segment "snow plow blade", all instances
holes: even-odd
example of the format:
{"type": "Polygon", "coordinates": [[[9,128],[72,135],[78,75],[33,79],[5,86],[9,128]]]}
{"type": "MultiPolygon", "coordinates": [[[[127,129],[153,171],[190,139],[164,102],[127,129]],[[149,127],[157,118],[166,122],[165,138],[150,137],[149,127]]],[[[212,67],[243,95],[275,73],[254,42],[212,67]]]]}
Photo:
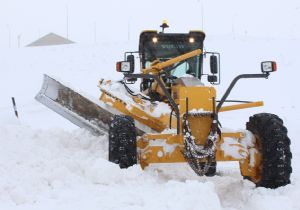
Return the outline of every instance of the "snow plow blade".
{"type": "Polygon", "coordinates": [[[107,133],[108,129],[108,125],[110,124],[113,114],[102,108],[98,105],[56,80],[52,78],[47,75],[44,75],[44,79],[42,87],[40,91],[36,96],[35,99],[46,106],[70,121],[81,128],[87,129],[93,134],[98,136],[107,133]]]}

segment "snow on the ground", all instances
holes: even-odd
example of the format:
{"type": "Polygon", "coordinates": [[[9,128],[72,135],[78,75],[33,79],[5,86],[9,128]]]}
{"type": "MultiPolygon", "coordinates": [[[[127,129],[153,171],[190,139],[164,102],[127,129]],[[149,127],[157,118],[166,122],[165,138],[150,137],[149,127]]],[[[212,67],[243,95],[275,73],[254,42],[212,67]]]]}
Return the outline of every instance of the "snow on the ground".
{"type": "Polygon", "coordinates": [[[219,163],[217,177],[198,177],[186,164],[155,165],[143,171],[137,166],[121,171],[118,166],[107,161],[107,136],[95,137],[83,130],[78,128],[34,100],[34,96],[40,89],[44,73],[50,74],[92,97],[96,100],[99,95],[97,86],[99,78],[118,79],[122,77],[114,71],[116,61],[123,59],[123,51],[137,50],[137,42],[127,43],[104,43],[94,46],[83,46],[77,45],[53,47],[10,49],[1,49],[0,68],[1,81],[0,86],[1,95],[0,108],[0,210],[17,209],[147,209],[296,209],[300,209],[299,199],[300,195],[300,168],[297,163],[300,159],[299,126],[300,119],[299,108],[299,100],[296,93],[299,60],[296,53],[300,40],[268,40],[247,38],[211,37],[206,42],[206,50],[222,52],[222,85],[218,88],[220,97],[233,77],[240,73],[260,73],[260,61],[269,59],[278,61],[278,71],[270,76],[269,80],[240,81],[232,93],[232,99],[253,100],[264,99],[265,107],[219,114],[224,127],[234,129],[243,129],[249,116],[258,112],[275,112],[284,120],[292,142],[291,148],[293,153],[293,172],[290,185],[273,190],[262,188],[256,188],[251,182],[241,179],[237,163],[219,163]],[[14,117],[11,101],[13,95],[16,99],[20,120],[14,117]]]}
{"type": "Polygon", "coordinates": [[[95,137],[83,130],[78,129],[74,132],[65,131],[61,129],[35,129],[22,125],[9,125],[0,127],[1,145],[0,152],[1,156],[0,163],[1,168],[0,191],[0,209],[116,209],[197,209],[201,208],[210,209],[295,209],[300,207],[296,199],[300,196],[298,180],[293,179],[293,184],[275,190],[256,188],[251,182],[241,180],[237,164],[233,166],[221,164],[217,177],[197,177],[185,164],[179,164],[175,167],[171,165],[150,168],[143,172],[137,165],[126,170],[120,170],[118,166],[107,161],[107,136],[95,137]]]}

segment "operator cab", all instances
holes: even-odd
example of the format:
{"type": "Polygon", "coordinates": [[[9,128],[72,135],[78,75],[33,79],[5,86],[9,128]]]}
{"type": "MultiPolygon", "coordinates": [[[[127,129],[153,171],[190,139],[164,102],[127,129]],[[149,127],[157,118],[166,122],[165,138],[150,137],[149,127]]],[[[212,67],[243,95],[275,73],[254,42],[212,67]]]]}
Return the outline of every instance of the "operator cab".
{"type": "Polygon", "coordinates": [[[195,84],[189,81],[197,81],[198,85],[202,85],[201,80],[203,76],[207,77],[208,82],[214,85],[219,84],[219,66],[220,62],[218,61],[219,53],[215,52],[203,52],[203,44],[205,37],[205,33],[201,31],[191,31],[188,33],[164,33],[164,28],[168,27],[167,22],[160,26],[163,28],[162,32],[158,32],[154,30],[143,31],[140,35],[139,44],[139,50],[134,52],[125,52],[125,61],[117,62],[116,68],[118,72],[123,72],[126,77],[125,83],[130,84],[135,83],[139,77],[141,80],[140,87],[140,91],[149,96],[154,100],[164,100],[161,96],[162,94],[153,78],[146,78],[146,76],[140,77],[137,75],[131,77],[127,75],[133,74],[135,63],[133,53],[138,53],[140,61],[142,75],[144,74],[144,70],[150,70],[158,64],[166,63],[172,59],[197,51],[201,53],[196,53],[191,57],[190,55],[185,59],[179,59],[176,64],[176,59],[171,62],[173,64],[166,65],[158,74],[159,77],[164,84],[166,89],[170,92],[172,87],[177,84],[179,78],[187,78],[180,82],[186,84],[195,84]],[[207,54],[211,54],[210,59],[211,74],[205,73],[203,71],[203,57],[207,54]],[[154,96],[158,94],[158,97],[154,96]]]}
{"type": "MultiPolygon", "coordinates": [[[[161,62],[166,61],[172,58],[179,56],[197,49],[203,50],[203,42],[205,38],[205,34],[201,31],[191,31],[185,34],[173,33],[159,33],[156,31],[145,31],[140,34],[139,50],[142,70],[143,69],[150,67],[151,63],[157,60],[161,62]]],[[[178,63],[174,64],[170,69],[170,74],[176,77],[180,77],[184,76],[188,74],[201,79],[202,66],[202,62],[203,56],[199,55],[178,63]]]]}

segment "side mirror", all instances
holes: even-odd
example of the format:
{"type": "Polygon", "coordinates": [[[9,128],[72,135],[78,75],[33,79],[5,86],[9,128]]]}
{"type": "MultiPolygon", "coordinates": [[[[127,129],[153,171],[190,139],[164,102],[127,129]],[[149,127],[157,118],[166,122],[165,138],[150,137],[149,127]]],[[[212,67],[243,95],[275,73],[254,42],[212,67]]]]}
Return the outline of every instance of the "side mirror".
{"type": "Polygon", "coordinates": [[[210,58],[210,70],[212,74],[217,74],[218,72],[218,59],[216,55],[211,55],[210,58]]]}
{"type": "Polygon", "coordinates": [[[261,71],[264,73],[268,73],[273,72],[277,70],[277,67],[276,62],[272,61],[263,61],[265,62],[261,62],[261,71]]]}
{"type": "Polygon", "coordinates": [[[128,55],[126,60],[130,63],[130,72],[133,73],[134,72],[135,64],[135,59],[134,55],[130,54],[132,55],[128,55]]]}
{"type": "Polygon", "coordinates": [[[208,81],[208,82],[212,83],[216,83],[218,80],[217,76],[215,75],[208,75],[207,79],[208,81]]]}

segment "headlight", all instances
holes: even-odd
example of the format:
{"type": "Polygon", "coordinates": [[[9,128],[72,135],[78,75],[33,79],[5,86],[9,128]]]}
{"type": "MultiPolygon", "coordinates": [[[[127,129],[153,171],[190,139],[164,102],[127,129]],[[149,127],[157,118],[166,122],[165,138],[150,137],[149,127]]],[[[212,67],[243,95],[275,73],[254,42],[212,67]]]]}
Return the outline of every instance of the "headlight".
{"type": "Polygon", "coordinates": [[[277,67],[276,62],[272,61],[265,61],[261,63],[261,69],[263,73],[268,73],[273,72],[277,70],[277,67]]]}
{"type": "Polygon", "coordinates": [[[128,73],[132,73],[133,71],[133,69],[132,69],[129,61],[120,61],[122,62],[117,62],[116,66],[116,70],[119,72],[128,73]]]}
{"type": "Polygon", "coordinates": [[[194,43],[195,41],[196,40],[192,37],[189,38],[189,43],[194,43]]]}
{"type": "Polygon", "coordinates": [[[153,37],[152,39],[153,43],[157,43],[158,42],[158,38],[157,37],[153,37]]]}
{"type": "Polygon", "coordinates": [[[121,70],[122,72],[126,72],[130,71],[130,62],[122,62],[121,65],[121,70]]]}

